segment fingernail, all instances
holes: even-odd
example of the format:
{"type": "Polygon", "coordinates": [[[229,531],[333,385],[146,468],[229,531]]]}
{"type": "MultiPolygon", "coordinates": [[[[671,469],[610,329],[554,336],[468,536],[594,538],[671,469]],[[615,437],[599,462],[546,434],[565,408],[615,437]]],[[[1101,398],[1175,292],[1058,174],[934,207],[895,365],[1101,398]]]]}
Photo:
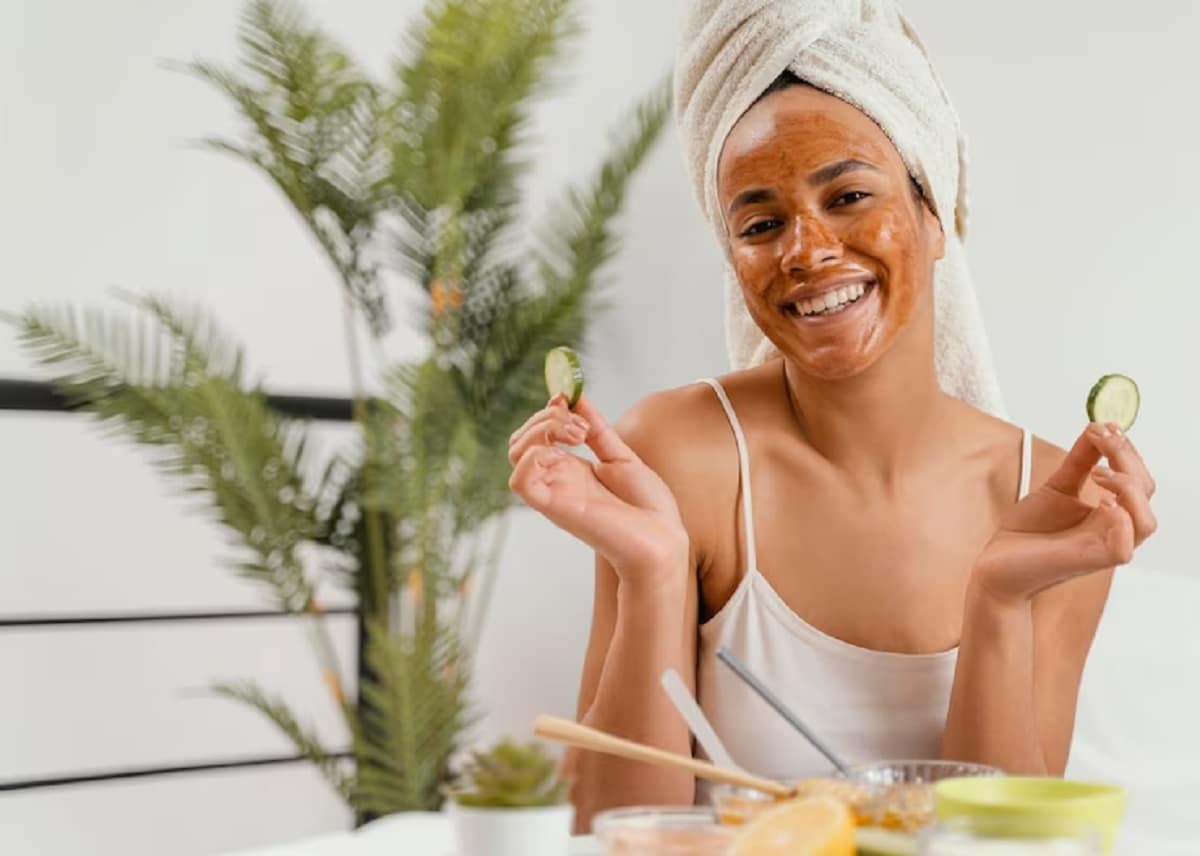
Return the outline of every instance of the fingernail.
{"type": "Polygon", "coordinates": [[[1101,501],[1101,505],[1107,508],[1112,508],[1116,507],[1117,503],[1116,499],[1112,497],[1107,497],[1101,501]]]}
{"type": "Polygon", "coordinates": [[[1123,433],[1120,427],[1115,424],[1111,423],[1107,426],[1111,434],[1117,437],[1122,437],[1123,433]]]}
{"type": "Polygon", "coordinates": [[[1100,437],[1108,436],[1108,429],[1101,423],[1091,423],[1088,429],[1091,434],[1100,437]]]}
{"type": "Polygon", "coordinates": [[[1094,468],[1096,474],[1106,478],[1111,478],[1115,475],[1112,470],[1105,466],[1098,466],[1094,468]]]}
{"type": "Polygon", "coordinates": [[[585,432],[590,429],[590,424],[584,417],[577,415],[573,415],[571,419],[572,425],[585,432]]]}

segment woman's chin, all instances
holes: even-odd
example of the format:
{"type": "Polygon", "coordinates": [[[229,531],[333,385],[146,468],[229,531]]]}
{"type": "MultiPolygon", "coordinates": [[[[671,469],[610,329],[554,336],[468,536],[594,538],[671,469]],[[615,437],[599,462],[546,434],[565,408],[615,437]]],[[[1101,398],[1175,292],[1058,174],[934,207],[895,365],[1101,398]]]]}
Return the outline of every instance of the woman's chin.
{"type": "Polygon", "coordinates": [[[876,360],[867,354],[858,359],[833,361],[825,362],[815,362],[800,355],[787,355],[789,360],[802,376],[824,382],[839,382],[848,381],[864,374],[875,364],[876,360]]]}
{"type": "Polygon", "coordinates": [[[887,349],[875,338],[865,342],[824,343],[814,348],[812,343],[800,343],[793,341],[776,341],[776,347],[799,374],[805,377],[824,382],[848,381],[865,374],[877,364],[887,349]]]}

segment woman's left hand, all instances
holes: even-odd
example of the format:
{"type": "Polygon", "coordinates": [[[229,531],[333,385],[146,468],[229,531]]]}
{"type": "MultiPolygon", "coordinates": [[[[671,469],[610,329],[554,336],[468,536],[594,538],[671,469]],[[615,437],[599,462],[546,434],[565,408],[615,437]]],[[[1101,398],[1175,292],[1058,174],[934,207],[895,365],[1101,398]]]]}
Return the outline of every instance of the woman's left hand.
{"type": "Polygon", "coordinates": [[[1081,435],[1052,476],[1011,510],[976,562],[971,581],[1002,602],[1026,602],[1037,593],[1072,578],[1131,562],[1135,548],[1153,533],[1158,525],[1149,504],[1156,485],[1136,448],[1115,425],[1092,423],[1081,435]],[[1089,480],[1107,492],[1096,506],[1087,501],[1086,496],[1089,480]],[[1103,457],[1112,469],[1097,465],[1103,457]]]}

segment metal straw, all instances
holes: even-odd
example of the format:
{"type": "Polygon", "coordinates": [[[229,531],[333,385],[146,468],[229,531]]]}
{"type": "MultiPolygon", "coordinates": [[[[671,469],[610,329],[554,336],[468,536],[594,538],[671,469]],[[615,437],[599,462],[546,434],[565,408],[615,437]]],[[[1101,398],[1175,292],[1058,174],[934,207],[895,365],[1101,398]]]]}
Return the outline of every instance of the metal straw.
{"type": "Polygon", "coordinates": [[[849,766],[825,745],[799,718],[731,653],[725,648],[719,648],[716,654],[717,658],[732,671],[764,701],[801,734],[844,775],[849,776],[849,766]]]}

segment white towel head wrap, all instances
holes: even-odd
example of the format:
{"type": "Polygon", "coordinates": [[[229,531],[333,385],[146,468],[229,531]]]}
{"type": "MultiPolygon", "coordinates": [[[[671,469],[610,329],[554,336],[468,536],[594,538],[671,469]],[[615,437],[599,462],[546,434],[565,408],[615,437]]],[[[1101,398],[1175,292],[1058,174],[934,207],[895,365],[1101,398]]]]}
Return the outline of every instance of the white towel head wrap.
{"type": "MultiPolygon", "coordinates": [[[[696,196],[712,225],[728,261],[730,248],[717,194],[717,165],[723,144],[734,124],[781,73],[788,69],[800,79],[858,108],[881,127],[938,213],[946,238],[945,257],[934,266],[935,366],[944,391],[986,411],[1002,416],[1003,406],[962,245],[966,224],[965,142],[956,113],[917,36],[892,0],[693,0],[685,20],[675,76],[676,115],[696,196]]],[[[726,269],[726,335],[732,368],[740,369],[763,363],[778,353],[750,317],[731,266],[726,269]]]]}

